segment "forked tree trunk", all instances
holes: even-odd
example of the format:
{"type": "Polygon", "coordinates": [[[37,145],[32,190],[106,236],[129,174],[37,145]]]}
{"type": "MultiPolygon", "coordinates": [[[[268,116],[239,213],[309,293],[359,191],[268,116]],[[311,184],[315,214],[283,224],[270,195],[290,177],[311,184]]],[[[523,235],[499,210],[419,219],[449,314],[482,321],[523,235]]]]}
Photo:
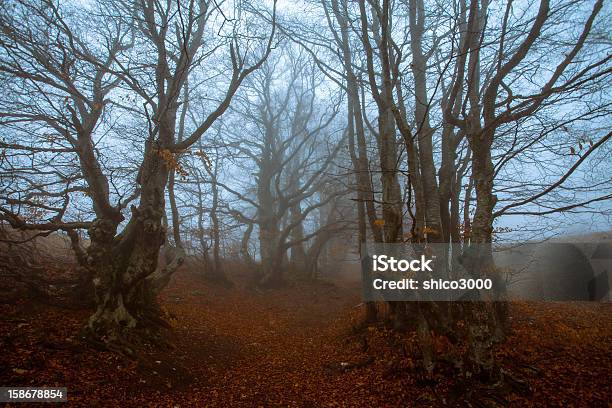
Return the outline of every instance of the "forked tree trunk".
{"type": "Polygon", "coordinates": [[[120,219],[97,219],[89,230],[91,244],[87,251],[86,268],[93,271],[96,309],[86,325],[87,334],[94,340],[102,341],[110,347],[117,346],[121,347],[120,351],[130,353],[130,349],[123,346],[135,330],[139,330],[141,337],[151,337],[155,335],[155,329],[161,321],[155,299],[160,287],[159,282],[153,276],[158,266],[158,258],[160,249],[165,240],[166,230],[162,222],[164,211],[164,188],[169,174],[165,163],[156,150],[149,145],[145,154],[145,158],[139,178],[142,188],[141,200],[138,208],[132,206],[132,217],[122,234],[116,235],[120,219]]]}

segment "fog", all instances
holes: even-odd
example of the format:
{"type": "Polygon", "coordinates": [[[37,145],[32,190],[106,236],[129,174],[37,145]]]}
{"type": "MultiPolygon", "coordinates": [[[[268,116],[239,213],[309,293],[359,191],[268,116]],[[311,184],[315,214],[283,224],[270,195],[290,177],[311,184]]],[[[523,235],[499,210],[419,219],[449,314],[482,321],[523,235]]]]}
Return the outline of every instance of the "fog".
{"type": "MultiPolygon", "coordinates": [[[[253,296],[283,294],[301,288],[319,295],[332,285],[338,311],[353,302],[366,324],[391,324],[394,330],[414,332],[420,373],[431,382],[442,360],[432,345],[437,337],[468,347],[464,357],[448,357],[465,377],[477,374],[494,381],[500,372],[494,346],[509,335],[508,304],[499,296],[509,273],[500,263],[500,249],[557,239],[568,240],[612,231],[611,57],[610,6],[601,1],[375,0],[258,1],[152,0],[51,1],[7,0],[0,4],[0,237],[8,287],[13,295],[80,300],[89,317],[82,324],[82,338],[98,347],[132,357],[139,354],[137,344],[164,343],[168,301],[187,299],[193,290],[225,294],[241,305],[253,296]],[[358,300],[364,256],[368,244],[406,244],[424,257],[431,247],[442,248],[439,263],[448,277],[458,277],[458,261],[470,258],[470,274],[494,281],[496,302],[476,302],[468,308],[454,301],[441,308],[434,302],[358,300]]],[[[326,308],[299,296],[315,314],[326,308]]]]}

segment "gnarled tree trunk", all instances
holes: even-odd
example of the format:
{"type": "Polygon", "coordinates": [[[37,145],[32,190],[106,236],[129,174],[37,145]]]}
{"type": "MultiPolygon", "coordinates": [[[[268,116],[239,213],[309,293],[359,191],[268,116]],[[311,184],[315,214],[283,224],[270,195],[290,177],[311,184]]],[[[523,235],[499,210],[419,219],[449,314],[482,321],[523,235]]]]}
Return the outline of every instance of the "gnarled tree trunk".
{"type": "MultiPolygon", "coordinates": [[[[159,251],[166,238],[166,230],[162,222],[164,211],[164,188],[169,174],[166,164],[157,151],[148,144],[140,178],[142,193],[139,207],[132,207],[132,217],[122,233],[116,236],[120,219],[97,219],[89,230],[91,245],[87,250],[86,267],[93,272],[94,280],[96,311],[90,318],[86,327],[88,333],[93,339],[100,340],[107,344],[124,344],[134,330],[144,331],[148,335],[156,335],[151,324],[162,322],[154,300],[160,287],[152,276],[157,269],[159,251]]],[[[130,353],[129,348],[124,348],[124,352],[130,353]]]]}

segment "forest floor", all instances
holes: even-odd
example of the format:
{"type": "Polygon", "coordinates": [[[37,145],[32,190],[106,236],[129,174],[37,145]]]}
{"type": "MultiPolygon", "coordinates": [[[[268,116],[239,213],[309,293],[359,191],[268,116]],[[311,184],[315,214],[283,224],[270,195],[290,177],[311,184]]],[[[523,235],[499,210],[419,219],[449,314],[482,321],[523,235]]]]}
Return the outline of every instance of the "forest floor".
{"type": "Polygon", "coordinates": [[[400,335],[382,326],[359,329],[359,322],[363,313],[358,285],[325,283],[294,285],[265,293],[249,291],[240,287],[225,288],[205,283],[199,275],[182,270],[162,295],[161,304],[173,317],[172,350],[152,352],[139,362],[94,349],[78,340],[79,330],[90,311],[48,305],[26,299],[0,304],[0,386],[67,386],[70,406],[105,407],[295,406],[300,407],[337,406],[375,407],[424,406],[558,406],[608,407],[612,398],[612,303],[562,303],[512,304],[512,335],[498,351],[498,359],[506,370],[518,373],[530,385],[521,392],[509,391],[502,395],[461,383],[441,372],[434,381],[421,382],[412,356],[416,355],[414,337],[409,334],[400,335]]]}

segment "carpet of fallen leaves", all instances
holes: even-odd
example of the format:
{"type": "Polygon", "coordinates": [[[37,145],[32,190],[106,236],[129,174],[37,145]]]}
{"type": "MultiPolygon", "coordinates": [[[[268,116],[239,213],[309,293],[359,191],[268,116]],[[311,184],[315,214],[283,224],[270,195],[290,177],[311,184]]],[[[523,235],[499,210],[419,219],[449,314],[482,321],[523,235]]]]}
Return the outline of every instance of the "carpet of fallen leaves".
{"type": "MultiPolygon", "coordinates": [[[[337,406],[466,406],[466,400],[455,396],[467,392],[466,387],[449,376],[440,375],[427,383],[420,381],[414,360],[415,340],[410,334],[399,334],[382,326],[357,330],[362,314],[358,286],[324,283],[293,285],[267,292],[248,291],[239,285],[229,288],[207,284],[196,273],[181,271],[162,295],[161,304],[171,314],[173,350],[149,351],[144,361],[129,360],[108,352],[96,350],[79,340],[79,330],[90,311],[48,305],[24,299],[0,305],[0,386],[68,386],[70,406],[105,407],[295,406],[300,407],[337,406]]],[[[560,406],[608,407],[612,396],[612,303],[536,303],[511,305],[513,334],[498,352],[498,359],[506,370],[518,373],[530,386],[523,392],[509,392],[500,399],[481,400],[481,406],[560,406]]]]}

